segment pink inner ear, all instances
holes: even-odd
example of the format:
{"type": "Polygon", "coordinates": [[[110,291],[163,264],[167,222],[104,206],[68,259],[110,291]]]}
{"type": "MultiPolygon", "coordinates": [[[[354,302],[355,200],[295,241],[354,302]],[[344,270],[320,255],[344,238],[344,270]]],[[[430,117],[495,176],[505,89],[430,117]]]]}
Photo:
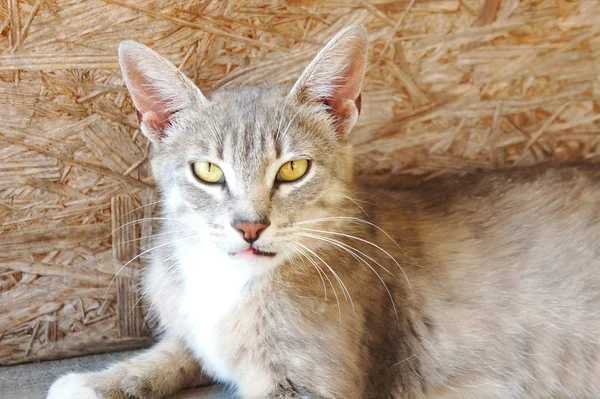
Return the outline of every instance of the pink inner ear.
{"type": "Polygon", "coordinates": [[[155,130],[161,131],[170,126],[170,118],[173,113],[156,114],[156,113],[152,111],[148,111],[142,118],[143,122],[147,124],[151,128],[155,130]]]}
{"type": "Polygon", "coordinates": [[[348,100],[353,101],[356,107],[360,112],[360,95],[362,76],[360,69],[361,62],[355,58],[351,60],[349,67],[344,72],[343,76],[337,79],[335,83],[336,88],[331,97],[325,99],[325,103],[329,106],[338,118],[342,120],[349,116],[350,111],[348,100]]]}
{"type": "Polygon", "coordinates": [[[346,101],[339,97],[335,97],[332,99],[328,99],[324,101],[332,110],[337,118],[341,120],[345,119],[348,115],[349,109],[346,101]]]}
{"type": "Polygon", "coordinates": [[[170,125],[170,119],[173,113],[168,107],[167,101],[161,99],[155,92],[150,82],[140,71],[132,67],[128,69],[128,76],[132,90],[130,90],[136,109],[138,122],[146,124],[150,128],[156,131],[160,132],[170,125]]]}

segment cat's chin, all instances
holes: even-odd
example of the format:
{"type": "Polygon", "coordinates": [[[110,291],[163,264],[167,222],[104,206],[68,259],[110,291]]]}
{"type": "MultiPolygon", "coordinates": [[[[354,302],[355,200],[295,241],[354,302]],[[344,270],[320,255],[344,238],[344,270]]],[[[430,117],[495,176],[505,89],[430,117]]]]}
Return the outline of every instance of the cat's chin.
{"type": "Polygon", "coordinates": [[[229,254],[230,258],[241,267],[248,268],[253,275],[260,275],[278,266],[283,262],[283,258],[280,254],[276,253],[260,251],[250,247],[249,249],[234,253],[229,254]]]}

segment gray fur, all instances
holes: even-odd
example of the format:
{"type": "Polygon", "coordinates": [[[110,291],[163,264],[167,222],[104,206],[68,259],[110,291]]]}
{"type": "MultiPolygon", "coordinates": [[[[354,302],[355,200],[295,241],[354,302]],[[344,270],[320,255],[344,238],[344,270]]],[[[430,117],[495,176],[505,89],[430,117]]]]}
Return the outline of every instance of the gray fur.
{"type": "MultiPolygon", "coordinates": [[[[155,144],[152,165],[164,201],[165,222],[145,278],[146,296],[165,333],[161,343],[147,354],[99,373],[65,377],[56,383],[50,399],[64,392],[83,392],[79,398],[162,397],[190,384],[199,367],[243,398],[366,398],[370,399],[449,398],[600,398],[600,244],[600,171],[590,167],[534,168],[430,181],[412,189],[381,188],[351,182],[352,168],[347,135],[357,116],[359,97],[354,88],[337,92],[337,82],[319,91],[311,79],[327,79],[326,73],[312,74],[310,68],[321,68],[324,61],[341,63],[330,70],[343,74],[343,65],[352,65],[353,77],[362,79],[366,34],[355,26],[339,35],[313,62],[294,89],[266,87],[221,90],[205,96],[147,51],[131,44],[131,52],[158,62],[157,67],[182,85],[184,99],[173,100],[165,110],[153,105],[142,119],[142,129],[155,144]],[[275,258],[236,260],[228,255],[248,246],[230,224],[239,220],[269,220],[271,224],[256,243],[258,249],[279,254],[275,258]],[[294,183],[276,183],[276,171],[286,160],[308,157],[313,163],[306,177],[294,183]],[[207,185],[194,178],[190,164],[205,159],[222,167],[227,180],[225,185],[207,185]],[[339,101],[319,100],[319,93],[334,95],[346,95],[339,101]],[[152,112],[166,112],[170,125],[158,132],[164,118],[152,112]],[[355,58],[344,64],[344,49],[355,58]]],[[[143,109],[144,98],[133,96],[143,109]]]]}

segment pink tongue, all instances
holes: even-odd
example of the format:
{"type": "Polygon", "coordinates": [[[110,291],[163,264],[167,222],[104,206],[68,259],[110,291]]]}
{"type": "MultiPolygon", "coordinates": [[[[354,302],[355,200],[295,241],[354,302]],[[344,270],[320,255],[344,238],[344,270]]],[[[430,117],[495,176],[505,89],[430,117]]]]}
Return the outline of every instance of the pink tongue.
{"type": "Polygon", "coordinates": [[[240,254],[254,254],[255,250],[252,248],[248,248],[248,249],[241,251],[240,254]]]}

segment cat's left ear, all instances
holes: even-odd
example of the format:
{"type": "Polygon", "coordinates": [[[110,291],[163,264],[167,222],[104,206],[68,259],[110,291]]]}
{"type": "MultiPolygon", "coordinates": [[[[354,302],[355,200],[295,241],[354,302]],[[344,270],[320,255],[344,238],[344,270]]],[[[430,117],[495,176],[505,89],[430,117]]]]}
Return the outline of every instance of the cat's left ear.
{"type": "Polygon", "coordinates": [[[296,97],[301,103],[314,102],[325,105],[333,118],[339,139],[345,139],[356,123],[360,110],[362,85],[367,64],[368,35],[364,25],[351,25],[338,33],[319,53],[303,73],[293,87],[290,95],[296,97]]]}
{"type": "Polygon", "coordinates": [[[123,41],[119,47],[119,61],[125,82],[137,111],[141,130],[152,142],[157,143],[166,137],[168,129],[171,125],[172,119],[177,112],[189,107],[196,107],[206,99],[196,85],[170,62],[149,48],[135,41],[123,41]]]}

